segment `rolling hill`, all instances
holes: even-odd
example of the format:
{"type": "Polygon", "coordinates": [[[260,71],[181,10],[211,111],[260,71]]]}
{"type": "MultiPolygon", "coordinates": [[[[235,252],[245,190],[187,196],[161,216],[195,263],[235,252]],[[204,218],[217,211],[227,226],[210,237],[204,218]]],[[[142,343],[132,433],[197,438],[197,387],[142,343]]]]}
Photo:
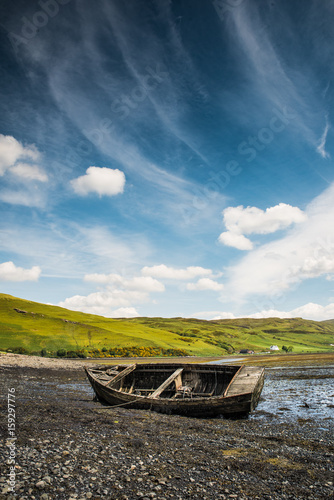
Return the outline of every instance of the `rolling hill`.
{"type": "Polygon", "coordinates": [[[112,319],[84,313],[72,311],[58,307],[29,301],[0,293],[0,349],[37,354],[54,355],[61,350],[63,355],[77,353],[93,356],[116,355],[140,355],[144,356],[163,355],[179,355],[218,356],[238,351],[244,348],[260,352],[266,350],[273,344],[292,347],[294,352],[334,352],[334,320],[320,322],[305,320],[300,318],[286,319],[273,318],[259,319],[242,319],[207,321],[195,319],[175,318],[150,318],[112,319]]]}

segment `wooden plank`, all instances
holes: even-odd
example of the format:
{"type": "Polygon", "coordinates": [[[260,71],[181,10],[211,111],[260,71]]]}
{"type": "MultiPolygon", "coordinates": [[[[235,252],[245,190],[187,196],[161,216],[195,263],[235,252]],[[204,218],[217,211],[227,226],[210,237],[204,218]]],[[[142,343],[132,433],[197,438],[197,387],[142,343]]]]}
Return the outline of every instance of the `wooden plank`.
{"type": "Polygon", "coordinates": [[[114,385],[121,380],[127,375],[132,372],[136,368],[136,364],[132,364],[123,370],[106,384],[106,387],[110,387],[114,385]]]}
{"type": "Polygon", "coordinates": [[[183,369],[184,368],[179,368],[162,383],[152,394],[147,397],[153,399],[154,399],[158,397],[170,384],[172,382],[182,373],[183,369]]]}
{"type": "Polygon", "coordinates": [[[252,393],[253,392],[261,374],[263,370],[262,368],[246,366],[243,366],[234,378],[226,391],[224,395],[226,396],[230,396],[248,393],[252,393]]]}

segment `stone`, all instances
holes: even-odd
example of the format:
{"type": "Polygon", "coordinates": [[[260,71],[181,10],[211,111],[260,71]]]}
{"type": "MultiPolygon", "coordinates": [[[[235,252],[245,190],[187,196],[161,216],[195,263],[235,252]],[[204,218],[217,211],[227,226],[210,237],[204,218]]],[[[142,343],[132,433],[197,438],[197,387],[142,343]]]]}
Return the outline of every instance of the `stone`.
{"type": "Polygon", "coordinates": [[[45,488],[47,483],[45,481],[41,480],[36,483],[36,487],[40,489],[44,489],[45,488]]]}

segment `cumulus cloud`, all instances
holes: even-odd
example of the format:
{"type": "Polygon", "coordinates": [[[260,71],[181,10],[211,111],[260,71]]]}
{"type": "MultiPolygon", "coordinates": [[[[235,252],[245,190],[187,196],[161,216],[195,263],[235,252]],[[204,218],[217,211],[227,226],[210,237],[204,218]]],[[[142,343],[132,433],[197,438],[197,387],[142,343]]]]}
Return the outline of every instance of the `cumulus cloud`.
{"type": "Polygon", "coordinates": [[[42,182],[47,182],[48,178],[47,174],[37,165],[32,165],[24,163],[19,163],[10,168],[10,172],[20,178],[30,180],[36,180],[42,182]]]}
{"type": "Polygon", "coordinates": [[[243,235],[256,234],[269,234],[288,227],[294,223],[300,223],[306,221],[306,216],[304,212],[298,208],[284,203],[281,203],[273,207],[268,208],[264,211],[256,207],[248,207],[244,208],[243,206],[231,207],[226,208],[223,212],[223,219],[227,231],[222,233],[219,237],[219,241],[223,244],[234,247],[241,250],[251,250],[253,246],[252,242],[243,235]]]}
{"type": "Polygon", "coordinates": [[[127,317],[129,316],[138,315],[132,304],[135,303],[145,302],[148,298],[148,294],[143,292],[122,290],[109,289],[92,293],[86,296],[81,295],[77,295],[67,298],[63,301],[59,302],[58,306],[73,310],[110,317],[118,317],[118,314],[124,318],[127,310],[127,317]]]}
{"type": "Polygon", "coordinates": [[[272,242],[263,245],[252,251],[237,264],[227,270],[228,281],[225,287],[227,297],[233,297],[239,300],[254,294],[269,296],[285,292],[305,279],[331,276],[334,272],[334,227],[333,223],[334,215],[334,183],[306,207],[306,216],[304,221],[294,228],[285,236],[272,242]]]}
{"type": "Polygon", "coordinates": [[[330,303],[325,306],[311,302],[289,311],[286,311],[274,309],[264,309],[256,313],[248,315],[236,315],[231,312],[223,311],[204,311],[193,314],[192,317],[197,318],[211,320],[247,318],[259,319],[264,318],[294,318],[299,317],[310,320],[318,321],[322,321],[334,318],[334,303],[330,303]]]}
{"type": "Polygon", "coordinates": [[[0,176],[4,175],[4,174],[9,168],[14,166],[19,160],[31,160],[36,161],[40,159],[40,154],[34,145],[24,146],[12,136],[6,136],[0,133],[0,176]]]}
{"type": "Polygon", "coordinates": [[[203,291],[207,290],[218,291],[222,290],[224,287],[224,285],[217,282],[209,278],[201,278],[195,283],[188,283],[186,287],[188,289],[186,290],[197,291],[203,291]]]}
{"type": "Polygon", "coordinates": [[[71,184],[75,192],[80,195],[84,196],[90,193],[96,193],[100,196],[106,195],[109,196],[113,196],[123,192],[125,183],[125,176],[123,172],[117,169],[113,169],[102,167],[91,166],[86,170],[86,174],[77,178],[72,180],[71,184]]]}
{"type": "Polygon", "coordinates": [[[236,317],[233,313],[229,312],[213,311],[202,311],[194,314],[190,317],[201,319],[211,320],[228,319],[236,319],[236,317]]]}
{"type": "Polygon", "coordinates": [[[219,239],[220,243],[225,244],[223,245],[230,246],[236,248],[240,250],[252,250],[253,248],[253,243],[247,238],[244,235],[235,233],[236,232],[228,231],[220,234],[219,239]]]}
{"type": "Polygon", "coordinates": [[[304,305],[294,309],[290,311],[282,311],[273,309],[265,310],[259,312],[249,316],[249,317],[254,318],[263,318],[274,317],[285,318],[302,317],[303,319],[307,319],[317,321],[321,321],[330,319],[334,319],[334,303],[331,303],[325,306],[311,302],[304,305]]]}
{"type": "MultiPolygon", "coordinates": [[[[48,182],[48,177],[42,167],[35,163],[41,160],[41,154],[34,145],[24,146],[12,136],[7,136],[0,134],[0,176],[4,176],[8,172],[23,181],[33,181],[48,182]]],[[[9,202],[16,203],[15,198],[15,192],[12,193],[13,197],[10,196],[10,192],[8,190],[7,197],[9,202]]]]}
{"type": "Polygon", "coordinates": [[[192,266],[183,269],[179,269],[171,267],[162,264],[149,267],[147,266],[143,268],[141,272],[145,276],[149,276],[162,279],[185,280],[193,279],[199,276],[203,276],[212,275],[212,270],[203,268],[202,267],[192,266]]]}
{"type": "Polygon", "coordinates": [[[86,274],[84,278],[85,282],[102,285],[103,289],[85,296],[77,295],[67,298],[58,304],[59,306],[74,310],[111,317],[128,317],[139,316],[136,310],[132,305],[145,302],[150,300],[150,293],[162,292],[166,291],[164,285],[157,280],[151,277],[137,276],[130,278],[126,278],[118,274],[106,274],[94,273],[92,274],[86,274]]]}
{"type": "Polygon", "coordinates": [[[148,276],[144,276],[134,277],[130,279],[125,278],[117,274],[96,274],[89,274],[85,275],[84,280],[88,282],[93,282],[107,285],[108,284],[112,284],[118,287],[128,290],[136,290],[146,292],[163,292],[165,289],[164,285],[157,280],[153,278],[148,276]]]}
{"type": "Polygon", "coordinates": [[[137,311],[134,307],[123,307],[125,308],[120,308],[113,311],[112,310],[110,314],[109,312],[109,317],[114,318],[125,318],[138,317],[139,315],[137,311]]]}
{"type": "Polygon", "coordinates": [[[30,269],[26,269],[16,266],[12,261],[8,261],[0,264],[0,281],[12,281],[16,282],[25,281],[38,281],[41,273],[41,270],[39,266],[34,266],[30,269]]]}

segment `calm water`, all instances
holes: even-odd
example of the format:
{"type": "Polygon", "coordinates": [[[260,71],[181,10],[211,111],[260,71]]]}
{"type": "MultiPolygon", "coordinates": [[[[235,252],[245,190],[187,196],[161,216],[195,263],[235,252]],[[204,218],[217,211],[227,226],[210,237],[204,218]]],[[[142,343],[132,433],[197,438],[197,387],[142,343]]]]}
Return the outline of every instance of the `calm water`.
{"type": "MultiPolygon", "coordinates": [[[[298,422],[299,418],[305,421],[313,421],[321,428],[334,431],[334,364],[318,366],[293,366],[266,368],[265,381],[259,404],[249,418],[269,423],[298,422]]],[[[41,398],[62,398],[74,401],[86,401],[89,405],[94,393],[84,374],[80,372],[70,378],[64,377],[39,377],[23,376],[20,382],[23,399],[25,394],[24,385],[41,398]]]]}
{"type": "MultiPolygon", "coordinates": [[[[293,366],[266,368],[266,373],[264,386],[258,406],[249,419],[274,421],[278,423],[298,421],[298,419],[307,420],[312,420],[325,429],[334,428],[334,365],[293,366]]],[[[212,364],[233,363],[246,359],[234,357],[212,362],[212,364]]]]}
{"type": "Polygon", "coordinates": [[[334,425],[334,365],[323,366],[267,368],[265,382],[260,401],[257,408],[250,418],[255,419],[268,419],[274,417],[276,422],[286,422],[297,421],[298,419],[313,420],[318,423],[318,425],[327,429],[334,425]]]}

